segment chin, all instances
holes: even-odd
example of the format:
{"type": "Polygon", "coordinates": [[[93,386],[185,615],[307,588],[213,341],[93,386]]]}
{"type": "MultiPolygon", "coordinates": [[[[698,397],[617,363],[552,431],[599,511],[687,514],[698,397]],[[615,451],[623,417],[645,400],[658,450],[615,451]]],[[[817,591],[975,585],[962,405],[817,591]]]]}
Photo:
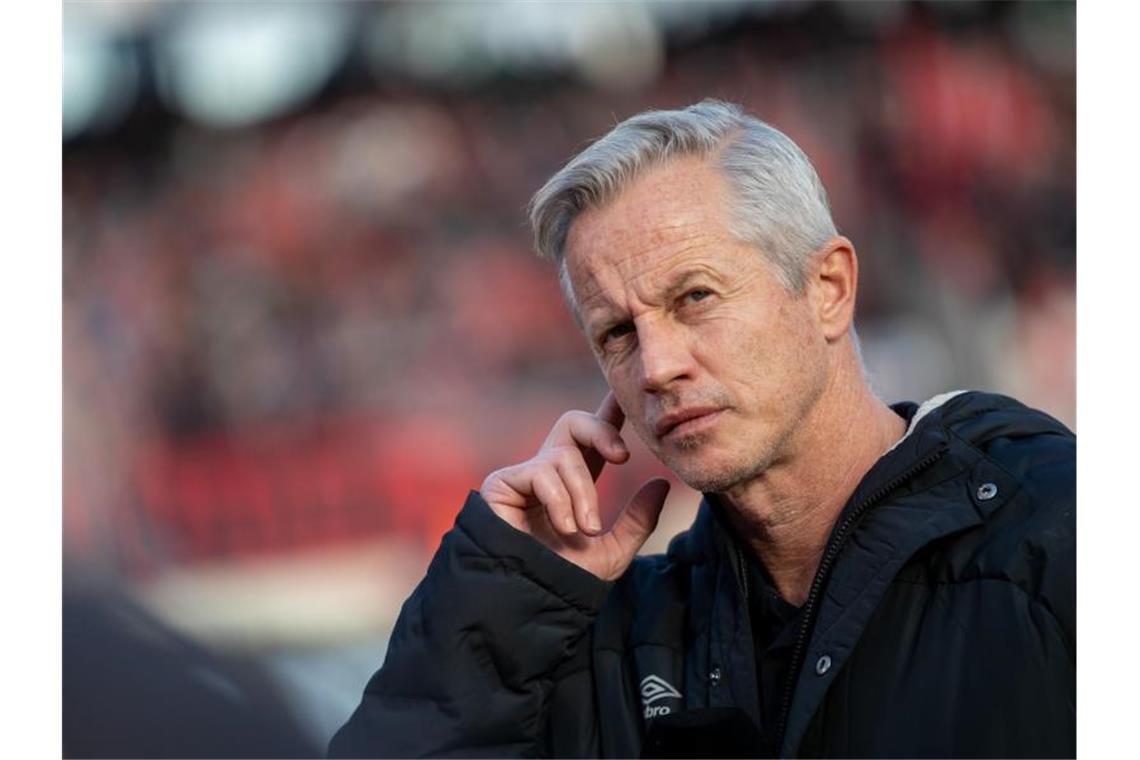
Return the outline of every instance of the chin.
{"type": "Polygon", "coordinates": [[[734,472],[722,473],[709,473],[705,472],[695,473],[688,473],[676,472],[679,479],[691,488],[703,493],[724,493],[748,478],[734,472]]]}
{"type": "Polygon", "coordinates": [[[766,459],[759,462],[749,459],[691,455],[682,454],[661,460],[684,483],[695,490],[705,493],[715,493],[727,491],[734,487],[755,477],[767,467],[766,459]]]}

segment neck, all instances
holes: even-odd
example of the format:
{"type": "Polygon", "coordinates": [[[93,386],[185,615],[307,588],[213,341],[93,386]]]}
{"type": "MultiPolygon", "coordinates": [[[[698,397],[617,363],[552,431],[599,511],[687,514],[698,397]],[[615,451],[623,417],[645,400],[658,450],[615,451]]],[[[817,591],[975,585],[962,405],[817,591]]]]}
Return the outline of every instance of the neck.
{"type": "Polygon", "coordinates": [[[804,603],[835,520],[855,488],[883,453],[902,437],[906,423],[870,391],[860,374],[856,383],[833,382],[797,430],[781,458],[759,475],[718,495],[730,519],[747,546],[761,559],[782,598],[796,605],[804,603]]]}

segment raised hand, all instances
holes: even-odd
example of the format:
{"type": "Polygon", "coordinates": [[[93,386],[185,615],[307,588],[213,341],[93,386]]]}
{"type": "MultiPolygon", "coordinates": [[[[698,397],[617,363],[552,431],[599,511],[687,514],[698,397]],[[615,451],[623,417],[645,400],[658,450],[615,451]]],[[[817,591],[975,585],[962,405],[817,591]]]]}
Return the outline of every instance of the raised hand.
{"type": "Polygon", "coordinates": [[[533,536],[553,551],[605,581],[618,578],[655,528],[670,487],[665,479],[652,479],[642,486],[608,530],[602,526],[595,483],[606,463],[623,464],[631,456],[620,435],[625,416],[611,391],[594,414],[583,411],[569,411],[557,420],[537,454],[528,461],[495,471],[485,479],[479,491],[494,512],[512,526],[533,536]]]}

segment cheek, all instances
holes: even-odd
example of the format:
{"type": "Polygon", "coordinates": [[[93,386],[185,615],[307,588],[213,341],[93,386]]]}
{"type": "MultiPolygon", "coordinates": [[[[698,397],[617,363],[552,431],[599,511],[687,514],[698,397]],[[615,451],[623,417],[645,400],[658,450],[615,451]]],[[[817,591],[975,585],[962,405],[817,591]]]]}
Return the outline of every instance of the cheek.
{"type": "Polygon", "coordinates": [[[750,401],[746,406],[765,398],[768,402],[787,399],[802,382],[802,376],[809,373],[815,356],[810,334],[802,319],[788,306],[766,310],[757,310],[725,316],[706,322],[699,330],[699,341],[702,363],[715,379],[750,401]]]}
{"type": "Polygon", "coordinates": [[[775,339],[774,321],[771,316],[762,313],[737,312],[718,315],[693,326],[692,343],[696,351],[708,358],[711,363],[726,368],[730,366],[750,367],[771,353],[775,339]]]}

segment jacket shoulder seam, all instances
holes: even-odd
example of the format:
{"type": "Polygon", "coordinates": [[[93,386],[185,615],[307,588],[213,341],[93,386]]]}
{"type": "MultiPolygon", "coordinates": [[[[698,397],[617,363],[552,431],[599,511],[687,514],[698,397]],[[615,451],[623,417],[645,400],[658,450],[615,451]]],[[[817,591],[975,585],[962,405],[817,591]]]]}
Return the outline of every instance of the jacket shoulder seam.
{"type": "MultiPolygon", "coordinates": [[[[951,427],[945,425],[945,429],[949,435],[978,454],[979,458],[999,470],[1017,484],[1018,490],[1025,491],[1035,498],[1040,498],[1040,493],[1034,488],[1032,480],[1026,476],[1013,473],[1002,462],[987,451],[964,437],[951,427]]],[[[1038,433],[1033,436],[1042,435],[1057,436],[1063,439],[1076,440],[1071,436],[1067,436],[1059,432],[1044,432],[1038,433]]]]}
{"type": "MultiPolygon", "coordinates": [[[[1017,483],[1019,488],[1024,488],[1026,484],[1026,479],[1013,473],[999,461],[985,450],[973,442],[965,438],[956,430],[946,425],[945,429],[949,435],[978,454],[979,458],[986,461],[989,464],[997,468],[1011,479],[1017,483]]],[[[977,465],[975,461],[971,466],[977,465]]]]}

